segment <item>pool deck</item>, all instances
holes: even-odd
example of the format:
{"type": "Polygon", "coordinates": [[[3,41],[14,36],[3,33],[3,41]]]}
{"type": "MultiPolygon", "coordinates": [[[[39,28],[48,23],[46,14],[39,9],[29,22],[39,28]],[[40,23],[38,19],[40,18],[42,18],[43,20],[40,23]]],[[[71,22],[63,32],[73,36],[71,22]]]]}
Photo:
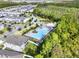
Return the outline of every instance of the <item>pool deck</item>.
{"type": "Polygon", "coordinates": [[[42,26],[40,27],[39,27],[34,30],[32,30],[25,34],[25,36],[27,36],[38,40],[39,41],[40,41],[52,30],[54,29],[52,27],[42,26]],[[36,33],[33,32],[36,31],[36,33]]]}

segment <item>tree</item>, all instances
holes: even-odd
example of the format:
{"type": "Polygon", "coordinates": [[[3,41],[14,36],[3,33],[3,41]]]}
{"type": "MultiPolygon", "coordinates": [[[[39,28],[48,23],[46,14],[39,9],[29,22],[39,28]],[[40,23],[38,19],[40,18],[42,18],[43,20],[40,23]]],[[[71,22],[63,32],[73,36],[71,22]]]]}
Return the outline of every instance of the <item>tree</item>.
{"type": "Polygon", "coordinates": [[[1,31],[0,30],[0,34],[3,34],[5,32],[1,31]]]}
{"type": "Polygon", "coordinates": [[[31,55],[32,56],[36,55],[36,53],[37,47],[34,45],[30,43],[29,42],[24,50],[24,53],[27,55],[31,55]]]}
{"type": "Polygon", "coordinates": [[[34,57],[36,58],[43,58],[43,55],[39,54],[34,57]]]}

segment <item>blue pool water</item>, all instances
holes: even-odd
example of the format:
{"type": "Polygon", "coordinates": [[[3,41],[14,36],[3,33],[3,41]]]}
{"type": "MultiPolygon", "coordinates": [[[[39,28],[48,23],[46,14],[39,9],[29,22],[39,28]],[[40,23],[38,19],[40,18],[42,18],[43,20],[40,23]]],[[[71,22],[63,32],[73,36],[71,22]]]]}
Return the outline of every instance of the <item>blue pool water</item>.
{"type": "Polygon", "coordinates": [[[49,29],[45,27],[41,27],[43,28],[38,28],[36,29],[37,33],[34,33],[31,37],[38,39],[42,39],[49,31],[49,29]]]}

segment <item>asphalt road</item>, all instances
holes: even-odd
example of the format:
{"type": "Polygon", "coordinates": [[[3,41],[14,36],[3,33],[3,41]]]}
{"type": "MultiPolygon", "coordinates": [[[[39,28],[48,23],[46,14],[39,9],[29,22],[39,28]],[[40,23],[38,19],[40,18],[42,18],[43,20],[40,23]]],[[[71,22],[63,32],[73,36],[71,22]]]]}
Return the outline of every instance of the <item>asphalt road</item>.
{"type": "Polygon", "coordinates": [[[23,58],[23,54],[21,53],[20,53],[13,51],[4,50],[0,50],[0,58],[23,58]]]}

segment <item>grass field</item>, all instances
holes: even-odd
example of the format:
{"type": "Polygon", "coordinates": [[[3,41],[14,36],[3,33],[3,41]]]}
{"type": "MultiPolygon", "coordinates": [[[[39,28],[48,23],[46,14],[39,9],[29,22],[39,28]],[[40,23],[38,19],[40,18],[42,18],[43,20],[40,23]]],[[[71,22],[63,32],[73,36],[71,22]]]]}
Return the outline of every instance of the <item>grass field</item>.
{"type": "Polygon", "coordinates": [[[4,8],[5,7],[17,5],[17,4],[5,2],[0,2],[0,8],[4,8]]]}
{"type": "Polygon", "coordinates": [[[67,2],[71,2],[75,0],[52,0],[56,3],[62,3],[65,2],[63,3],[67,2]]]}
{"type": "MultiPolygon", "coordinates": [[[[72,7],[79,8],[79,0],[67,1],[65,0],[65,3],[61,2],[62,3],[53,3],[53,5],[60,6],[68,7],[72,7]]],[[[60,1],[61,0],[59,0],[59,1],[60,1]]]]}
{"type": "Polygon", "coordinates": [[[22,5],[27,5],[29,3],[17,3],[5,2],[1,2],[0,0],[0,8],[8,7],[11,6],[22,5]]]}

